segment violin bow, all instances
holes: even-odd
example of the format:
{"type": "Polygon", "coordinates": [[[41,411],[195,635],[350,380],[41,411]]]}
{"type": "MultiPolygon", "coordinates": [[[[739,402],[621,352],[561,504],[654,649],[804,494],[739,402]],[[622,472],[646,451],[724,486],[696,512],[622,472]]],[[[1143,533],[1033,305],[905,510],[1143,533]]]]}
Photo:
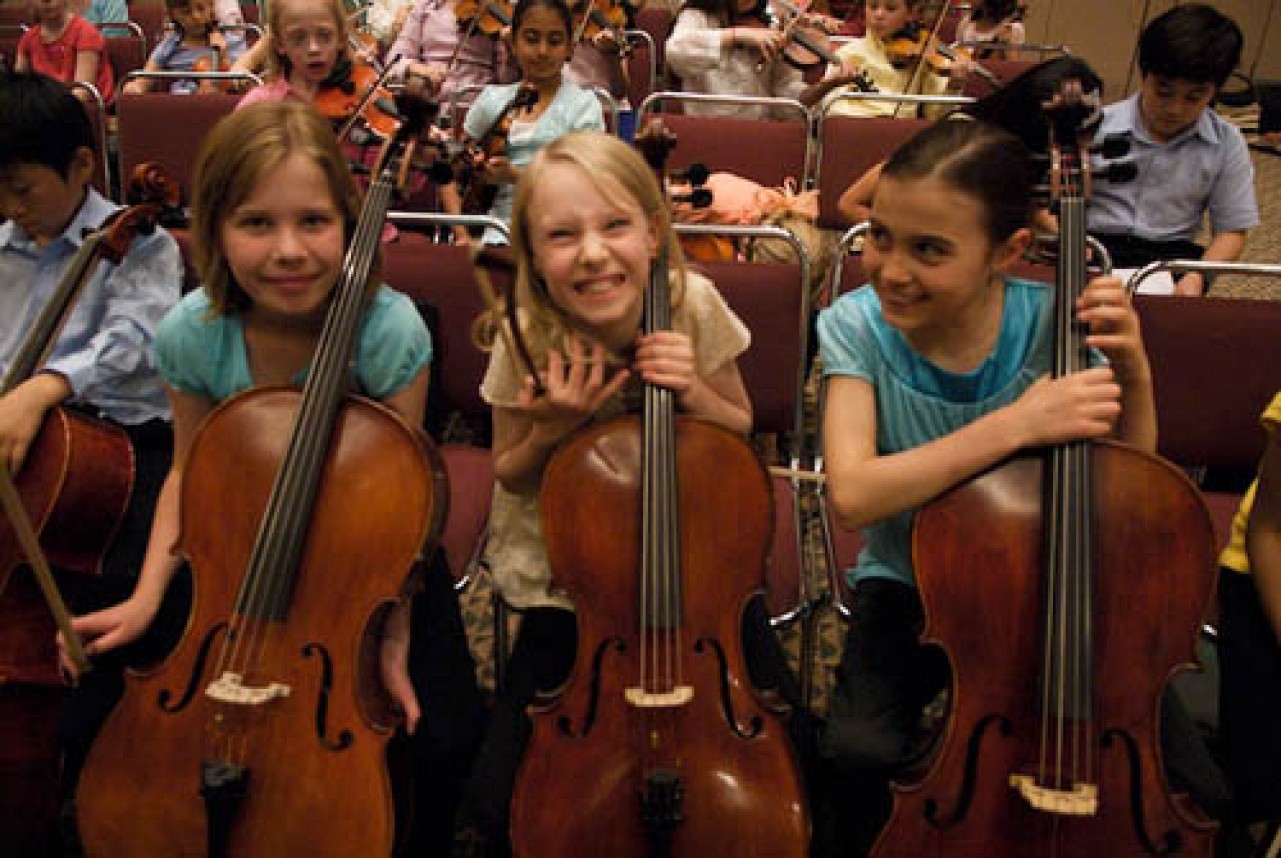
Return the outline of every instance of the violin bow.
{"type": "MultiPolygon", "coordinates": [[[[916,57],[911,74],[903,91],[904,95],[911,93],[919,81],[925,62],[925,52],[929,45],[937,40],[937,35],[941,28],[942,23],[950,8],[950,0],[943,0],[939,7],[929,31],[920,54],[916,57]]],[[[899,102],[895,107],[893,117],[897,119],[905,102],[899,102]]]]}
{"type": "Polygon", "coordinates": [[[370,102],[378,92],[400,58],[399,53],[389,59],[385,66],[379,70],[377,78],[370,84],[362,95],[360,100],[350,115],[337,132],[337,138],[340,142],[347,137],[370,102]]]}

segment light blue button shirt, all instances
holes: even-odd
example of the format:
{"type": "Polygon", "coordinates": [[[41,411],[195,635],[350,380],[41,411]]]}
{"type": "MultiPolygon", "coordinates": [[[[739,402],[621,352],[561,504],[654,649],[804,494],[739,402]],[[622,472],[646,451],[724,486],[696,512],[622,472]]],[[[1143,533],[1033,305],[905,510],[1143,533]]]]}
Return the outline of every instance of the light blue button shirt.
{"type": "Polygon", "coordinates": [[[1096,140],[1117,134],[1130,140],[1130,153],[1121,160],[1134,163],[1138,174],[1131,182],[1110,182],[1101,174],[1102,159],[1094,157],[1095,182],[1087,210],[1088,230],[1094,233],[1123,234],[1154,241],[1195,240],[1204,217],[1208,212],[1212,233],[1246,230],[1260,224],[1254,189],[1254,170],[1247,145],[1240,131],[1212,110],[1206,108],[1193,126],[1165,144],[1154,141],[1142,124],[1138,94],[1107,107],[1096,140]]]}
{"type": "MultiPolygon", "coordinates": [[[[182,270],[178,245],[168,233],[158,228],[151,236],[139,236],[119,266],[101,262],[66,323],[42,371],[57,372],[68,380],[75,398],[89,404],[109,418],[126,425],[135,425],[157,418],[169,419],[170,409],[150,351],[156,325],[179,298],[182,270]]],[[[84,230],[95,228],[119,208],[89,187],[84,203],[61,236],[41,248],[19,227],[10,221],[0,227],[0,372],[6,372],[22,342],[54,290],[72,256],[82,246],[84,230]]]]}

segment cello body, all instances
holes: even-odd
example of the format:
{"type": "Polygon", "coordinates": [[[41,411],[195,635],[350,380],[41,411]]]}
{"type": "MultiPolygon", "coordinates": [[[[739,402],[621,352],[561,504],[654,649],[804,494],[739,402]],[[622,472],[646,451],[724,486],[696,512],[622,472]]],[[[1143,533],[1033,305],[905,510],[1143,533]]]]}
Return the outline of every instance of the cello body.
{"type": "Polygon", "coordinates": [[[804,856],[808,847],[809,827],[799,774],[777,713],[747,686],[741,644],[741,617],[746,601],[762,588],[773,517],[769,479],[751,447],[728,430],[686,417],[675,422],[677,499],[683,511],[678,550],[683,570],[678,623],[668,630],[693,696],[681,703],[644,705],[631,696],[636,689],[650,688],[659,699],[667,689],[648,687],[643,676],[645,611],[638,583],[642,551],[641,481],[642,427],[637,419],[624,417],[581,430],[548,463],[540,499],[548,550],[556,580],[575,600],[579,625],[578,661],[562,696],[535,713],[533,736],[517,781],[512,806],[512,841],[518,856],[668,856],[804,856]],[[661,847],[653,845],[642,816],[648,776],[657,770],[680,779],[679,809],[661,847]]]}
{"type": "MultiPolygon", "coordinates": [[[[1207,610],[1216,575],[1213,524],[1192,482],[1170,463],[1115,442],[1097,442],[1092,452],[1094,585],[1093,625],[1095,694],[1090,718],[1069,717],[1067,744],[1075,740],[1093,763],[1099,810],[1088,816],[1036,811],[1009,783],[1010,774],[1035,772],[1041,763],[1042,715],[1039,705],[1043,579],[1042,457],[1021,456],[941,496],[918,513],[912,553],[928,624],[923,639],[943,646],[953,668],[951,709],[939,752],[923,781],[896,788],[893,814],[872,852],[877,856],[1082,856],[1212,855],[1212,827],[1183,796],[1169,796],[1163,777],[1158,732],[1160,696],[1173,673],[1194,663],[1195,635],[1207,610]]],[[[1049,765],[1051,778],[1069,761],[1049,765]]]]}
{"type": "MultiPolygon", "coordinates": [[[[56,813],[59,751],[56,730],[66,687],[59,673],[55,637],[58,628],[9,521],[0,515],[0,814],[0,842],[24,843],[46,828],[56,813]]],[[[75,411],[57,407],[48,413],[14,482],[50,563],[65,572],[96,576],[130,499],[134,474],[133,452],[128,436],[120,427],[75,411]]],[[[61,584],[74,592],[75,575],[62,575],[61,584]]]]}
{"type": "Polygon", "coordinates": [[[375,722],[379,609],[395,599],[413,560],[444,518],[445,474],[431,442],[384,407],[351,395],[340,405],[298,573],[284,615],[236,615],[233,607],[297,414],[301,396],[290,388],[259,388],[231,399],[212,412],[194,440],[183,475],[179,550],[191,563],[195,580],[193,616],[176,650],[149,674],[129,676],[125,698],[110,717],[89,756],[79,789],[80,825],[88,854],[95,856],[283,856],[390,855],[393,837],[391,795],[383,756],[391,727],[375,722]],[[233,757],[247,765],[245,792],[225,813],[202,798],[203,769],[233,757]],[[240,678],[247,692],[265,688],[260,701],[214,694],[221,659],[252,641],[259,651],[252,672],[240,678]]]}

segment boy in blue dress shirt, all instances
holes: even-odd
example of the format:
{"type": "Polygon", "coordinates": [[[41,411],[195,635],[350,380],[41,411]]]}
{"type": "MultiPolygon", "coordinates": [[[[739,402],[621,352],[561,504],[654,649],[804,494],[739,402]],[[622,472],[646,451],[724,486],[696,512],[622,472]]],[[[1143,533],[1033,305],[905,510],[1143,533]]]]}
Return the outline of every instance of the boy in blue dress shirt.
{"type": "MultiPolygon", "coordinates": [[[[0,458],[14,474],[19,471],[48,411],[67,402],[122,426],[134,447],[134,485],[126,513],[104,560],[103,575],[93,577],[69,596],[73,613],[96,609],[118,602],[131,592],[146,545],[156,498],[173,454],[169,407],[150,352],[155,325],[179,298],[182,270],[178,245],[168,233],[160,229],[137,238],[118,266],[102,262],[85,287],[43,366],[31,377],[0,398],[0,458]]],[[[82,106],[64,85],[38,73],[0,75],[0,211],[8,220],[0,226],[0,374],[5,372],[85,237],[119,208],[90,186],[95,164],[91,129],[82,106]]],[[[69,796],[88,745],[122,691],[122,666],[163,652],[163,638],[180,630],[186,612],[180,607],[172,610],[177,629],[163,628],[133,651],[112,661],[100,660],[68,699],[59,731],[64,747],[64,788],[69,796]]]]}
{"type": "MultiPolygon", "coordinates": [[[[1131,141],[1129,158],[1137,166],[1137,178],[1124,183],[1110,182],[1099,172],[1088,208],[1088,229],[1108,247],[1117,268],[1135,268],[1157,260],[1196,258],[1212,261],[1236,261],[1244,248],[1248,230],[1259,223],[1250,152],[1240,131],[1209,108],[1240,59],[1243,37],[1236,23],[1205,4],[1188,4],[1176,6],[1152,21],[1141,33],[1139,45],[1140,89],[1134,96],[1106,107],[1098,138],[1120,135],[1131,141]],[[1208,213],[1212,240],[1203,248],[1193,241],[1208,213]]],[[[1174,283],[1175,294],[1202,295],[1207,285],[1202,275],[1190,272],[1174,283]]]]}

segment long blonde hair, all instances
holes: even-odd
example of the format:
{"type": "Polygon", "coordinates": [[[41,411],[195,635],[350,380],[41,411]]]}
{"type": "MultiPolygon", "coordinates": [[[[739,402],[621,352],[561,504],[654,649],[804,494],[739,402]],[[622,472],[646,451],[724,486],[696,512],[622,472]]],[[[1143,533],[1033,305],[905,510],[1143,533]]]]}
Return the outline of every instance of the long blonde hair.
{"type": "MultiPolygon", "coordinates": [[[[244,311],[253,304],[248,294],[236,283],[222,249],[220,232],[224,223],[252,194],[261,179],[294,153],[304,154],[320,168],[343,222],[344,245],[350,242],[361,208],[361,199],[346,161],[326,120],[309,106],[295,101],[258,103],[233,112],[218,122],[207,138],[196,163],[192,203],[192,234],[196,267],[214,313],[222,315],[244,311]]],[[[366,281],[366,289],[375,289],[383,277],[380,252],[366,281]]]]}
{"type": "MultiPolygon", "coordinates": [[[[514,194],[512,225],[512,246],[515,268],[515,302],[521,313],[521,329],[535,361],[541,364],[549,348],[558,347],[573,323],[553,301],[535,271],[529,216],[534,189],[546,181],[546,173],[553,165],[571,165],[579,168],[608,199],[628,197],[636,202],[656,231],[667,257],[671,279],[673,308],[683,300],[688,270],[672,225],[670,207],[651,170],[639,153],[616,137],[599,131],[582,131],[561,136],[539,151],[530,165],[521,172],[514,194]]],[[[495,338],[503,333],[507,308],[505,296],[492,296],[489,309],[478,318],[473,328],[473,339],[482,350],[491,351],[495,338]]]]}

